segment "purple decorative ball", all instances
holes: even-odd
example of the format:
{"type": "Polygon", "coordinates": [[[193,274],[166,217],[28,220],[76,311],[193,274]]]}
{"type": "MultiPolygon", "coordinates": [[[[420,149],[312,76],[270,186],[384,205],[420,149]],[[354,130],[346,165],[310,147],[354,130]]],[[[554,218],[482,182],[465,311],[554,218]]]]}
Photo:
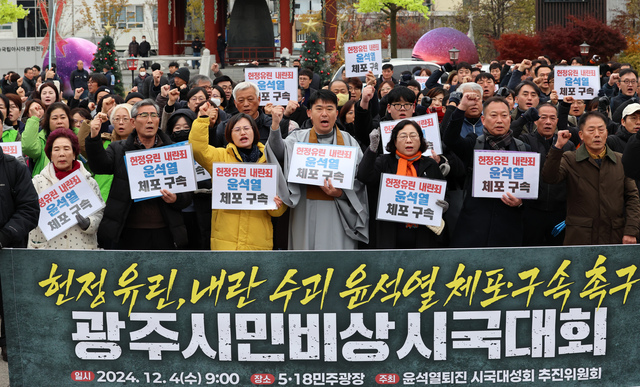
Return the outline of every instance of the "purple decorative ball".
{"type": "Polygon", "coordinates": [[[449,50],[454,47],[460,51],[457,63],[466,62],[473,64],[477,63],[479,60],[478,52],[473,42],[463,33],[455,29],[446,27],[442,27],[429,31],[422,36],[415,45],[413,50],[412,57],[425,61],[434,62],[439,64],[443,64],[450,61],[449,54],[449,50]]]}
{"type": "MultiPolygon", "coordinates": [[[[88,40],[80,38],[71,37],[66,39],[67,43],[63,48],[66,55],[64,57],[58,48],[56,48],[56,57],[57,73],[62,82],[63,93],[67,94],[73,94],[70,84],[70,73],[76,69],[78,60],[82,60],[84,64],[84,69],[89,71],[97,46],[92,42],[88,40]]],[[[43,68],[49,63],[47,50],[44,57],[43,68]]]]}

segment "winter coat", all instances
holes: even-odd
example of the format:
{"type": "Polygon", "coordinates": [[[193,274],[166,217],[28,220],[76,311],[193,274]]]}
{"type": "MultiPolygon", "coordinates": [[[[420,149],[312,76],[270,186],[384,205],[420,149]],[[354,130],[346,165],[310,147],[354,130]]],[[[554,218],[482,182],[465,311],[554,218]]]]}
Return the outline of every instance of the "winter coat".
{"type": "Polygon", "coordinates": [[[567,182],[567,208],[565,245],[621,244],[624,235],[636,236],[639,230],[640,216],[640,201],[635,181],[626,176],[622,163],[622,155],[607,148],[607,152],[600,165],[588,155],[585,145],[574,152],[565,152],[551,147],[543,169],[542,178],[544,182],[552,184],[563,181],[567,182]]]}
{"type": "MultiPolygon", "coordinates": [[[[382,173],[392,174],[396,174],[398,166],[398,160],[394,154],[379,155],[367,148],[357,170],[357,179],[378,192],[382,173]]],[[[391,249],[397,248],[396,241],[397,232],[399,223],[379,220],[376,220],[376,248],[391,249]]],[[[435,160],[423,156],[413,164],[416,170],[417,176],[432,179],[445,180],[435,160]]],[[[415,248],[421,248],[438,247],[438,239],[436,234],[425,226],[419,225],[415,248]]]]}
{"type": "MultiPolygon", "coordinates": [[[[34,166],[32,176],[34,177],[39,174],[50,161],[45,154],[44,150],[48,134],[44,130],[40,128],[40,118],[33,116],[28,119],[23,132],[21,140],[23,153],[34,161],[34,166]]],[[[71,128],[77,135],[78,132],[78,128],[71,128]]]]}
{"type": "MultiPolygon", "coordinates": [[[[97,233],[103,214],[103,209],[101,209],[88,217],[90,224],[87,230],[82,230],[77,224],[48,241],[39,226],[29,233],[28,244],[27,248],[40,249],[98,249],[97,233]]],[[[59,180],[55,175],[54,164],[50,162],[42,171],[42,172],[33,178],[33,184],[39,194],[56,184],[59,180]]],[[[101,198],[98,183],[91,177],[91,173],[87,171],[80,162],[80,171],[84,175],[95,194],[101,198]]]]}
{"type": "Polygon", "coordinates": [[[633,135],[633,133],[628,132],[624,126],[620,125],[620,126],[615,134],[610,134],[607,138],[606,144],[615,152],[623,153],[625,149],[626,145],[628,141],[633,135]]]}
{"type": "Polygon", "coordinates": [[[37,226],[39,215],[38,195],[31,181],[29,170],[25,165],[12,156],[4,154],[0,146],[0,233],[10,241],[4,247],[26,247],[25,241],[29,231],[37,226]]]}
{"type": "MultiPolygon", "coordinates": [[[[98,233],[103,240],[111,241],[115,243],[119,240],[133,202],[130,195],[129,180],[124,158],[125,152],[140,149],[135,143],[138,133],[134,130],[126,140],[113,142],[105,149],[100,135],[93,138],[89,135],[85,141],[86,151],[89,157],[89,166],[94,173],[114,175],[110,193],[107,200],[103,218],[98,233]]],[[[187,207],[192,201],[192,193],[178,193],[176,202],[169,204],[164,202],[161,198],[149,199],[158,201],[158,206],[167,225],[173,237],[174,246],[178,247],[185,246],[188,242],[186,228],[183,221],[181,210],[187,207]]],[[[167,135],[158,130],[162,145],[168,145],[173,143],[167,135]]]]}
{"type": "MultiPolygon", "coordinates": [[[[284,213],[287,207],[283,204],[278,210],[212,210],[211,239],[211,250],[271,250],[273,246],[273,229],[271,217],[279,217],[284,213]]],[[[209,145],[209,117],[202,117],[194,121],[190,134],[189,141],[192,145],[195,159],[201,165],[211,174],[212,170],[212,163],[216,162],[231,163],[243,162],[235,145],[231,143],[225,148],[217,148],[209,145]]],[[[258,143],[258,148],[262,154],[257,163],[266,163],[263,143],[258,143]]]]}

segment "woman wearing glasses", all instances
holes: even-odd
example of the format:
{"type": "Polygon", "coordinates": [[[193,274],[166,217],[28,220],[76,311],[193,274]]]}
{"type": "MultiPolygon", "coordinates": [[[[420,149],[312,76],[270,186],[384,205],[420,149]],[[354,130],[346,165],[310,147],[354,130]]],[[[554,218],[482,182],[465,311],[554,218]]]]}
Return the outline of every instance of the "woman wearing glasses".
{"type": "MultiPolygon", "coordinates": [[[[212,175],[212,163],[220,162],[227,163],[266,163],[266,158],[263,144],[259,142],[260,134],[256,123],[251,116],[241,113],[234,115],[227,123],[225,129],[225,137],[228,143],[227,148],[219,148],[209,145],[209,115],[216,107],[207,102],[199,107],[197,120],[193,123],[188,142],[192,144],[195,160],[212,175]]],[[[274,200],[277,206],[277,210],[212,210],[211,237],[211,250],[271,250],[273,246],[273,230],[271,217],[279,217],[285,212],[286,207],[277,195],[274,200]]]]}
{"type": "MultiPolygon", "coordinates": [[[[439,168],[440,157],[433,152],[433,157],[423,157],[423,152],[427,150],[427,144],[420,126],[416,122],[409,120],[403,120],[393,128],[390,141],[385,147],[389,154],[378,155],[376,152],[380,139],[379,129],[373,130],[370,135],[370,146],[366,150],[357,171],[357,179],[371,186],[374,191],[378,192],[382,173],[445,180],[439,168]]],[[[408,249],[437,247],[441,245],[439,236],[444,228],[444,221],[440,227],[436,227],[376,220],[376,247],[384,249],[408,249]]],[[[446,212],[448,205],[445,201],[438,201],[438,205],[442,206],[446,212]]]]}

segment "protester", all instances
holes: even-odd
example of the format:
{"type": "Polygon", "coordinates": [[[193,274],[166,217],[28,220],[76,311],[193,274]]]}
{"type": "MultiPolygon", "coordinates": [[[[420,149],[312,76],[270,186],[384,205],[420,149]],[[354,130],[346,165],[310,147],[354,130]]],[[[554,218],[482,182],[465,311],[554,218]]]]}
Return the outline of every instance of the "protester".
{"type": "Polygon", "coordinates": [[[557,183],[565,180],[567,184],[567,207],[565,245],[618,244],[636,244],[639,230],[640,218],[640,201],[637,187],[632,178],[625,176],[622,154],[613,151],[606,144],[606,124],[604,116],[599,112],[589,112],[582,117],[579,124],[580,136],[584,144],[574,152],[563,152],[562,148],[572,136],[568,131],[560,131],[556,142],[549,152],[543,169],[542,178],[546,183],[557,183]]]}
{"type": "MultiPolygon", "coordinates": [[[[418,124],[410,120],[403,120],[394,127],[391,134],[391,139],[385,148],[390,154],[378,155],[377,151],[380,140],[380,131],[377,129],[371,132],[370,145],[366,150],[357,171],[357,179],[367,184],[372,184],[379,189],[381,177],[383,173],[443,180],[443,176],[438,165],[440,159],[432,150],[433,158],[422,156],[427,149],[427,145],[422,130],[418,124]]],[[[444,221],[437,227],[377,220],[376,243],[376,248],[395,248],[400,249],[431,248],[442,245],[438,237],[444,229],[444,221]]],[[[448,206],[443,200],[437,203],[444,207],[448,206]]],[[[377,212],[370,208],[372,213],[377,212]]]]}
{"type": "MultiPolygon", "coordinates": [[[[368,213],[367,197],[364,185],[356,179],[351,190],[335,188],[330,179],[326,179],[324,186],[314,186],[289,183],[289,199],[283,198],[284,203],[291,207],[288,238],[289,248],[299,250],[348,250],[356,248],[358,241],[368,242],[368,213]]],[[[288,175],[294,144],[298,142],[353,146],[357,147],[357,163],[361,160],[362,154],[356,140],[347,133],[339,130],[335,125],[338,114],[338,98],[329,90],[319,90],[310,99],[310,109],[308,113],[313,125],[312,129],[294,130],[285,140],[281,136],[279,123],[284,113],[284,107],[274,107],[272,128],[266,150],[267,160],[272,163],[276,162],[283,166],[284,174],[288,175]]]]}
{"type": "MultiPolygon", "coordinates": [[[[97,183],[91,175],[77,159],[80,150],[77,136],[69,129],[57,129],[50,134],[45,145],[45,155],[51,160],[40,173],[33,178],[33,184],[39,194],[45,191],[79,169],[96,195],[100,198],[100,190],[97,183]]],[[[98,249],[97,230],[103,215],[103,208],[88,217],[76,214],[76,224],[62,233],[48,240],[40,228],[36,228],[29,233],[28,248],[39,249],[98,249]]]]}
{"type": "Polygon", "coordinates": [[[144,100],[133,106],[131,113],[135,129],[126,140],[113,142],[104,150],[98,127],[92,127],[91,134],[85,141],[90,167],[94,173],[115,175],[98,233],[99,239],[113,242],[113,247],[126,250],[171,250],[185,246],[188,241],[185,228],[180,211],[191,203],[191,194],[185,193],[175,194],[166,189],[160,190],[162,197],[135,202],[131,198],[128,176],[124,156],[127,151],[150,149],[174,143],[167,135],[159,130],[159,108],[152,100],[144,100]]]}

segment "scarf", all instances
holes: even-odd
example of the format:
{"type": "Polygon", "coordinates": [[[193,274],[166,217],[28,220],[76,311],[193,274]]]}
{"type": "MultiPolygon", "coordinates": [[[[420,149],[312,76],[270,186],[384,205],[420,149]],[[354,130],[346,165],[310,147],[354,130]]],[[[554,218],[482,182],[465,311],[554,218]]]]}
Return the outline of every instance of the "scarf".
{"type": "Polygon", "coordinates": [[[513,132],[511,129],[506,133],[502,135],[498,136],[491,135],[486,128],[483,127],[483,132],[485,136],[486,141],[490,146],[492,150],[504,150],[508,149],[508,148],[511,143],[513,138],[512,136],[513,132]]]}
{"type": "Polygon", "coordinates": [[[413,165],[414,161],[419,160],[423,153],[419,152],[411,156],[407,156],[402,154],[396,150],[396,157],[398,160],[398,165],[396,173],[397,175],[417,177],[417,171],[413,165]]]}
{"type": "Polygon", "coordinates": [[[72,163],[72,167],[70,170],[66,171],[59,170],[54,164],[52,164],[54,168],[55,174],[55,176],[59,179],[57,180],[62,180],[72,173],[79,169],[80,167],[80,163],[76,160],[75,159],[72,163]]]}
{"type": "MultiPolygon", "coordinates": [[[[316,200],[333,200],[334,198],[328,195],[322,190],[320,186],[306,185],[306,195],[307,199],[316,200]]],[[[345,145],[343,137],[340,130],[336,127],[334,130],[336,137],[336,145],[345,145]]],[[[318,143],[318,135],[312,127],[310,130],[308,143],[318,143]]]]}
{"type": "Polygon", "coordinates": [[[253,145],[250,149],[240,148],[236,148],[241,157],[243,162],[249,162],[254,163],[258,162],[258,161],[262,155],[257,146],[258,145],[253,145]]]}

